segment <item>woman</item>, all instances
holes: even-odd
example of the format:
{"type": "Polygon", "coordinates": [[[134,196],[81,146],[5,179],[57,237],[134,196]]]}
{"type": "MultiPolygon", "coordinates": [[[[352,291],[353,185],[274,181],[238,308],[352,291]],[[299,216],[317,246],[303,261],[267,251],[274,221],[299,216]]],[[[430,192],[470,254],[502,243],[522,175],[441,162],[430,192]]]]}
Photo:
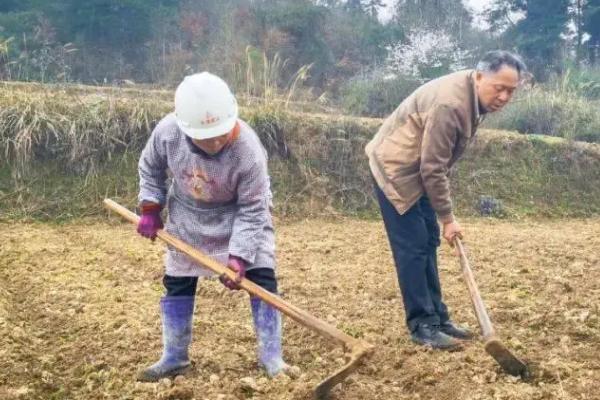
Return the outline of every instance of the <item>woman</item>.
{"type": "MultiPolygon", "coordinates": [[[[237,272],[237,284],[243,276],[273,293],[277,293],[277,281],[275,276],[274,233],[270,211],[271,195],[267,166],[266,153],[254,131],[244,122],[239,119],[237,102],[226,83],[218,77],[207,72],[186,76],[177,89],[175,95],[175,112],[164,117],[155,128],[139,160],[140,191],[139,198],[142,215],[138,227],[139,234],[154,240],[157,230],[163,228],[161,212],[166,205],[168,212],[166,231],[197,248],[237,272]],[[167,191],[167,169],[173,175],[167,191]]],[[[163,355],[159,361],[141,372],[139,380],[154,381],[184,373],[190,366],[188,353],[191,337],[195,292],[198,279],[212,274],[175,248],[168,248],[166,255],[166,269],[163,281],[167,293],[160,301],[163,331],[163,355]]],[[[281,343],[281,318],[279,312],[267,303],[252,297],[250,301],[258,344],[259,362],[271,377],[288,368],[282,358],[281,343]]],[[[238,289],[236,282],[223,278],[222,282],[230,289],[238,289]]]]}

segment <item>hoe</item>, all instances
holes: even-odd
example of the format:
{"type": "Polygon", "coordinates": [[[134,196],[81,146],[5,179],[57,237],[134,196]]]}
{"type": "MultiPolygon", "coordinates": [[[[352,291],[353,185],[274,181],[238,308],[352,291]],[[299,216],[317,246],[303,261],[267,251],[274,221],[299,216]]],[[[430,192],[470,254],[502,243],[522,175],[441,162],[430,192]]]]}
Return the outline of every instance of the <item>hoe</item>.
{"type": "MultiPolygon", "coordinates": [[[[333,387],[340,383],[349,375],[356,370],[360,363],[372,353],[374,347],[366,342],[352,337],[301,309],[287,302],[280,297],[265,290],[247,279],[242,279],[239,286],[250,294],[270,304],[292,319],[323,336],[343,346],[347,356],[347,364],[318,384],[314,390],[315,399],[326,399],[333,387]]],[[[237,277],[235,272],[163,230],[159,230],[157,236],[163,241],[189,256],[197,262],[219,275],[224,275],[233,280],[237,277]]],[[[139,219],[137,215],[110,199],[104,199],[105,207],[119,214],[131,223],[137,224],[139,219]]]]}
{"type": "Polygon", "coordinates": [[[508,348],[498,339],[489,317],[477,286],[475,282],[473,273],[469,265],[462,242],[457,237],[454,244],[457,247],[464,277],[468,287],[475,312],[481,329],[484,342],[484,347],[487,353],[491,355],[502,368],[507,373],[514,376],[520,376],[524,379],[528,379],[531,376],[527,365],[510,352],[508,348]]]}

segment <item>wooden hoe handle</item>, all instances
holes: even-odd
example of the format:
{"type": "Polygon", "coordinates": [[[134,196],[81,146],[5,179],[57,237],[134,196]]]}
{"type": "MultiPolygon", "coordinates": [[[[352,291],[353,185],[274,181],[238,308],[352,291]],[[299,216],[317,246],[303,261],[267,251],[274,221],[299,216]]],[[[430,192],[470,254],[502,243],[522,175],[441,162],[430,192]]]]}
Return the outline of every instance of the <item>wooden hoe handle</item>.
{"type": "Polygon", "coordinates": [[[484,347],[487,353],[491,355],[502,368],[506,372],[514,376],[520,376],[524,379],[529,379],[530,373],[528,366],[511,352],[497,337],[474,279],[473,273],[469,265],[462,242],[459,238],[455,238],[454,242],[459,254],[464,277],[468,287],[475,312],[481,328],[484,341],[484,347]]]}
{"type": "MultiPolygon", "coordinates": [[[[357,348],[372,347],[361,340],[356,339],[284,300],[280,297],[269,292],[244,277],[239,284],[242,289],[268,303],[299,323],[344,346],[347,351],[351,351],[357,348]]],[[[236,273],[230,269],[207,256],[200,251],[163,230],[159,230],[157,236],[162,240],[190,257],[200,264],[220,275],[224,275],[232,280],[236,280],[236,273]]],[[[117,213],[132,223],[137,224],[140,217],[117,203],[109,199],[105,199],[104,204],[107,208],[117,213]]]]}
{"type": "Polygon", "coordinates": [[[460,239],[456,237],[453,242],[458,250],[463,274],[466,281],[474,309],[481,328],[484,341],[496,335],[488,314],[484,303],[482,299],[471,268],[465,253],[464,247],[460,239]]]}

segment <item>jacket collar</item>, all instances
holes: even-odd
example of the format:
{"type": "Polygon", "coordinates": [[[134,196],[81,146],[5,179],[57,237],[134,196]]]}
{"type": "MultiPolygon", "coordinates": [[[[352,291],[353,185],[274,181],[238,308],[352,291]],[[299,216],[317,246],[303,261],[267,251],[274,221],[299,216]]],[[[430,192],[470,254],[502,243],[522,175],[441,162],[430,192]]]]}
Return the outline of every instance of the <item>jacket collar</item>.
{"type": "Polygon", "coordinates": [[[476,71],[472,70],[469,74],[469,83],[471,87],[471,97],[472,103],[471,103],[473,119],[473,126],[478,126],[485,118],[485,114],[480,113],[480,107],[479,100],[475,83],[475,75],[476,71]]]}

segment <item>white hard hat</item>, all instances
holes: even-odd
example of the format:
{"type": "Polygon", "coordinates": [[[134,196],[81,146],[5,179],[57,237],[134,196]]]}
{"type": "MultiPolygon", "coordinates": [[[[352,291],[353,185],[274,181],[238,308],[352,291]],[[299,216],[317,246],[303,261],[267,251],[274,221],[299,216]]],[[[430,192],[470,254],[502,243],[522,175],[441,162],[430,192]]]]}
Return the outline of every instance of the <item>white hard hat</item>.
{"type": "Polygon", "coordinates": [[[176,90],[175,95],[175,111],[177,123],[180,129],[188,136],[195,139],[208,139],[228,133],[234,128],[238,117],[238,107],[236,99],[225,82],[220,78],[208,72],[203,72],[185,77],[176,90]]]}

